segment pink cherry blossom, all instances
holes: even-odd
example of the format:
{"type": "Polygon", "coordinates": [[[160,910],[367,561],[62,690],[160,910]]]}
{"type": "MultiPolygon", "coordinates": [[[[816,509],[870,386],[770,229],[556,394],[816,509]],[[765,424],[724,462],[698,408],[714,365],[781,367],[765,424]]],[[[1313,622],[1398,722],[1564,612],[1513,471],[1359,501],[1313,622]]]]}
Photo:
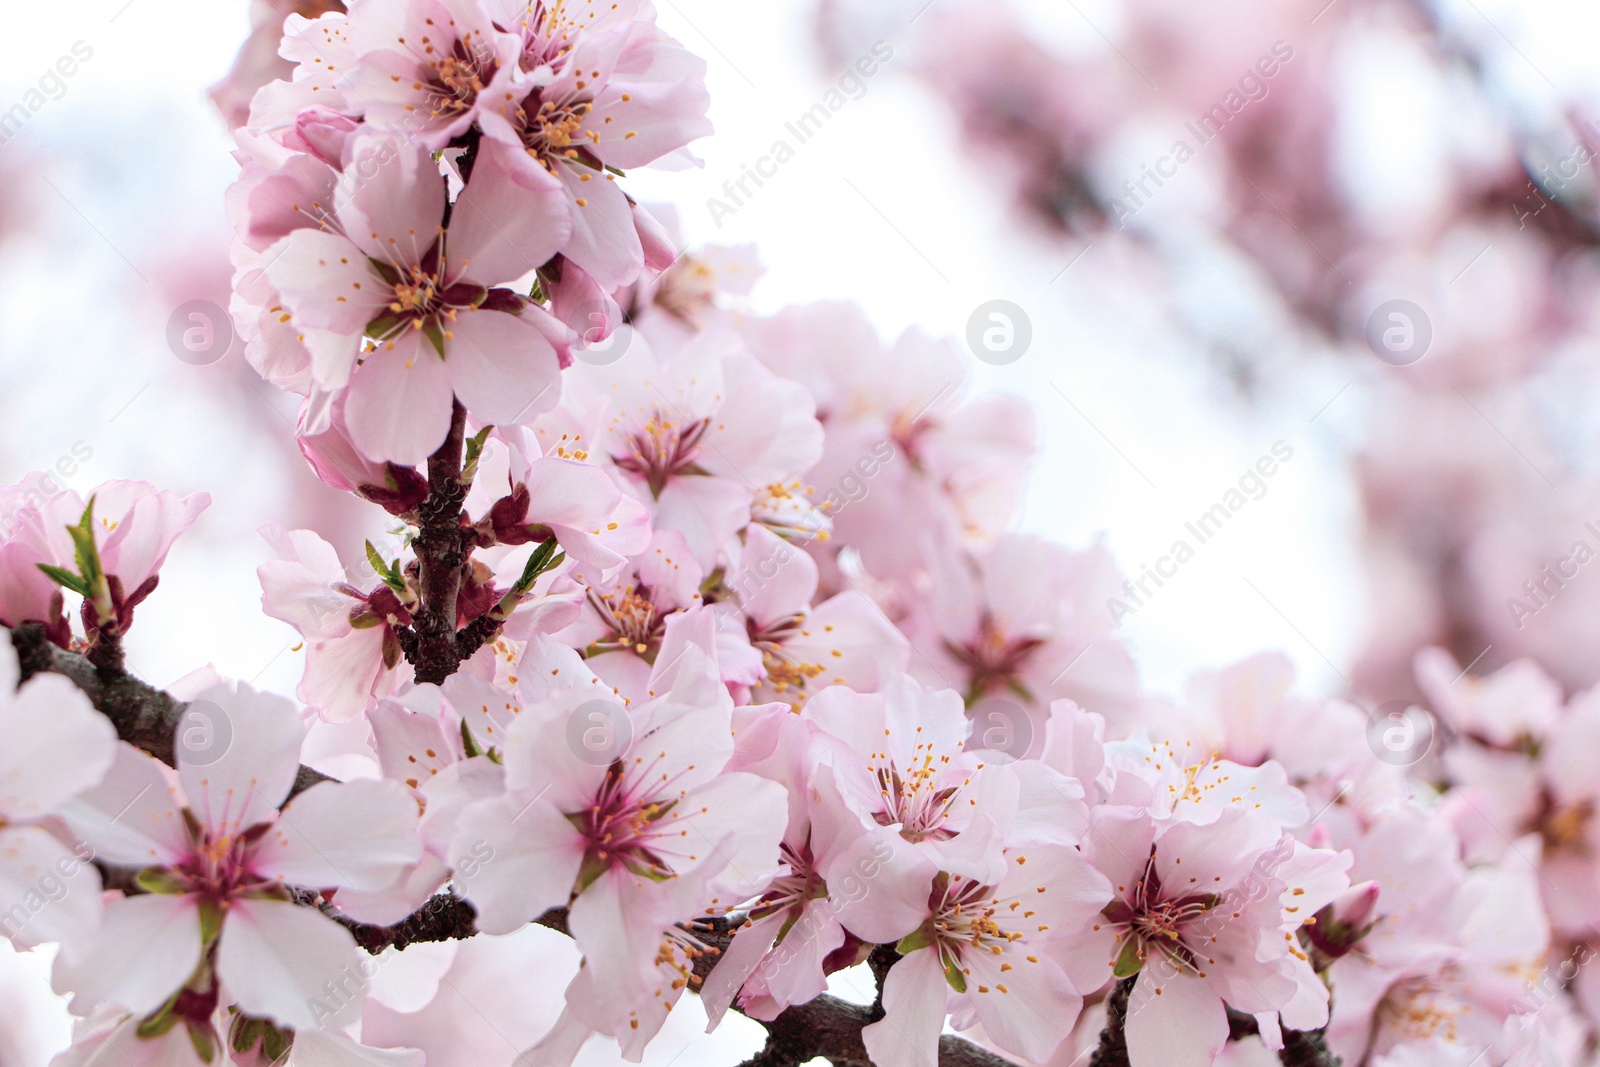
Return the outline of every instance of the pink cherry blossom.
{"type": "Polygon", "coordinates": [[[1229,1037],[1224,1005],[1298,1029],[1316,1029],[1327,1021],[1327,991],[1312,970],[1293,933],[1346,888],[1349,857],[1298,847],[1274,819],[1234,802],[1209,822],[1158,822],[1146,812],[1109,806],[1092,810],[1084,852],[1116,889],[1101,922],[1077,938],[1063,964],[1083,989],[1093,989],[1108,979],[1138,974],[1126,1014],[1129,1060],[1136,1066],[1210,1064],[1229,1037]]]}
{"type": "Polygon", "coordinates": [[[632,0],[606,5],[590,2],[569,6],[513,0],[492,0],[488,5],[496,21],[522,37],[521,72],[501,78],[479,106],[479,121],[488,139],[485,152],[517,171],[530,188],[554,189],[566,200],[571,237],[560,251],[608,292],[635,279],[644,265],[645,250],[635,225],[634,208],[612,173],[653,164],[709,131],[703,63],[654,25],[654,10],[646,0],[632,0]]]}
{"type": "Polygon", "coordinates": [[[764,677],[754,696],[759,700],[776,699],[802,705],[810,692],[838,683],[860,692],[873,692],[885,679],[905,671],[911,654],[906,640],[874,603],[855,590],[846,590],[812,607],[819,583],[816,562],[762,525],[752,523],[747,529],[738,567],[723,580],[741,610],[752,646],[762,655],[764,677]]]}
{"type": "Polygon", "coordinates": [[[594,569],[590,574],[599,581],[606,581],[633,555],[643,552],[650,540],[648,510],[636,500],[623,494],[602,469],[574,457],[543,455],[534,435],[523,427],[498,428],[480,458],[468,507],[482,516],[479,523],[490,543],[515,545],[553,535],[569,557],[594,569]]]}
{"type": "Polygon", "coordinates": [[[970,706],[988,697],[1021,696],[1041,719],[1049,701],[1067,697],[1115,722],[1125,718],[1139,688],[1129,651],[1116,638],[1104,602],[1118,591],[1120,575],[1103,544],[1077,554],[1039,539],[1007,534],[970,559],[951,552],[935,561],[933,595],[917,602],[905,626],[922,654],[918,664],[931,664],[936,677],[961,687],[970,706]]]}
{"type": "Polygon", "coordinates": [[[623,359],[608,366],[576,365],[567,374],[569,416],[544,421],[538,429],[547,446],[561,433],[582,434],[589,455],[607,460],[626,490],[650,508],[654,528],[681,531],[701,568],[708,572],[726,541],[749,523],[756,488],[784,484],[814,466],[822,447],[822,430],[813,417],[811,400],[797,383],[778,378],[745,353],[731,335],[702,334],[677,352],[657,352],[642,334],[636,333],[623,359]]]}
{"type": "Polygon", "coordinates": [[[981,1024],[988,1038],[1004,1050],[1034,1062],[1046,1060],[1070,1033],[1082,1000],[1055,954],[1066,939],[1092,921],[1112,893],[1106,879],[1071,848],[1045,848],[1036,850],[1007,850],[1003,877],[991,884],[942,872],[934,879],[923,924],[898,944],[904,957],[891,969],[882,989],[885,1018],[864,1028],[861,1036],[874,1063],[886,1067],[905,1067],[938,1059],[938,1040],[946,1010],[957,1030],[981,1024]]]}
{"type": "Polygon", "coordinates": [[[65,832],[53,816],[75,797],[97,786],[112,763],[116,731],[73,684],[54,674],[39,674],[18,689],[20,674],[16,655],[8,643],[0,643],[0,720],[10,740],[0,758],[0,933],[21,949],[52,941],[77,942],[94,934],[100,915],[99,875],[89,864],[95,849],[65,832]]]}
{"type": "Polygon", "coordinates": [[[312,380],[323,389],[343,391],[350,438],[368,457],[410,465],[421,463],[446,436],[454,394],[477,416],[490,422],[517,422],[555,404],[560,350],[568,345],[565,329],[518,294],[497,287],[528,274],[554,254],[565,232],[557,198],[520,185],[514,175],[486,159],[451,208],[449,227],[441,226],[446,205],[446,182],[427,151],[376,133],[352,141],[343,180],[347,186],[333,213],[339,225],[294,229],[269,251],[263,272],[295,325],[333,335],[314,354],[312,380]]]}
{"type": "Polygon", "coordinates": [[[569,925],[594,979],[608,990],[604,1031],[618,1036],[628,1030],[630,1014],[665,986],[655,959],[679,918],[724,912],[766,884],[777,867],[777,844],[784,827],[784,789],[746,772],[724,772],[734,748],[729,724],[733,706],[708,650],[715,647],[708,618],[693,639],[665,650],[651,682],[655,698],[629,710],[568,667],[537,701],[520,706],[507,735],[505,797],[470,807],[460,818],[452,859],[458,861],[477,840],[489,842],[496,857],[468,879],[458,878],[458,889],[477,907],[480,930],[509,932],[551,907],[569,905],[569,925]]]}
{"type": "Polygon", "coordinates": [[[322,985],[355,974],[360,960],[352,936],[320,912],[293,903],[286,885],[316,890],[331,899],[339,888],[381,889],[421,854],[415,831],[417,807],[401,787],[387,782],[324,782],[285,803],[298,771],[303,724],[292,703],[247,689],[218,686],[203,693],[176,736],[178,791],[156,760],[124,744],[104,781],[69,804],[63,815],[105,863],[142,869],[141,882],[155,891],[108,902],[100,933],[92,946],[63,954],[58,963],[58,981],[93,1003],[110,1002],[137,1014],[155,1011],[185,987],[213,1000],[297,1029],[317,1029],[347,1009],[350,998],[331,998],[322,985]]]}
{"type": "Polygon", "coordinates": [[[519,40],[497,29],[477,0],[410,0],[396,5],[368,2],[354,3],[344,31],[359,59],[348,76],[345,93],[350,106],[376,127],[393,131],[429,150],[438,150],[472,126],[486,96],[502,71],[508,76],[516,65],[519,40]]]}
{"type": "Polygon", "coordinates": [[[288,531],[270,524],[260,532],[281,558],[258,567],[264,612],[293,626],[306,641],[307,670],[297,692],[302,701],[333,721],[345,721],[361,714],[374,701],[393,692],[411,671],[402,654],[394,629],[411,621],[410,608],[385,584],[365,592],[352,584],[333,547],[310,531],[288,531]]]}

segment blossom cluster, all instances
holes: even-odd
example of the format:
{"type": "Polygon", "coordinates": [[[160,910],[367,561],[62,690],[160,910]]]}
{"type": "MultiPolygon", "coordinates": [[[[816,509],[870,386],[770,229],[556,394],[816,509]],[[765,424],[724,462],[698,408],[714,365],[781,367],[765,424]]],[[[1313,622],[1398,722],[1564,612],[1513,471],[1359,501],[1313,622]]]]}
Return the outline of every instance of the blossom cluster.
{"type": "MultiPolygon", "coordinates": [[[[1447,732],[1435,752],[1416,737],[1417,709],[1385,715],[1295,693],[1287,659],[1269,653],[1197,679],[1177,701],[1147,694],[1105,608],[1124,586],[1105,544],[1070,549],[1014,530],[1035,438],[1026,404],[972,391],[971,369],[955,346],[912,330],[886,345],[855,306],[824,302],[757,317],[735,308],[750,258],[736,249],[689,253],[623,190],[627,170],[679,157],[706,128],[702,63],[659,30],[645,1],[357,0],[348,10],[288,16],[279,54],[293,69],[257,92],[238,138],[234,315],[261,376],[303,398],[297,444],[323,483],[377,505],[401,532],[351,560],[312,530],[265,527],[261,609],[299,634],[305,667],[293,701],[199,670],[168,688],[181,705],[158,737],[0,643],[0,714],[16,743],[0,754],[0,932],[19,948],[58,945],[52,976],[79,1024],[57,1067],[424,1064],[420,1046],[381,1037],[365,937],[464,900],[478,935],[557,925],[582,954],[558,1020],[518,1062],[566,1065],[597,1039],[637,1062],[686,990],[699,994],[713,1028],[732,1010],[766,1022],[827,992],[831,976],[867,964],[881,981],[881,1015],[860,1031],[877,1067],[936,1064],[945,1027],[1019,1061],[1069,1064],[1114,1032],[1134,1067],[1205,1067],[1243,1035],[1287,1056],[1314,1036],[1350,1063],[1575,1063],[1600,1018],[1589,971],[1534,985],[1595,930],[1596,788],[1581,757],[1600,725],[1593,694],[1569,699],[1530,663],[1464,684],[1444,652],[1423,655],[1416,673],[1447,732]],[[335,733],[340,781],[301,765],[326,759],[335,733]]],[[[27,506],[0,546],[0,619],[123,681],[120,644],[172,547],[209,501],[117,481],[27,506]]]]}

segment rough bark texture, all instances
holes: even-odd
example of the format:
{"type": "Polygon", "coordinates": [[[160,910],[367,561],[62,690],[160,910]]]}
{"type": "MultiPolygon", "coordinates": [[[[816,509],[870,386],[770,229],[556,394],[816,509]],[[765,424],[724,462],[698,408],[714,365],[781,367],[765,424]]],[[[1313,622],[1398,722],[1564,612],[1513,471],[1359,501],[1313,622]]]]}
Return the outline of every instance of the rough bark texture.
{"type": "Polygon", "coordinates": [[[468,534],[460,521],[466,492],[461,482],[466,410],[455,400],[448,438],[428,460],[429,494],[420,507],[420,527],[412,545],[419,565],[420,607],[412,624],[416,642],[404,641],[402,647],[413,664],[418,682],[440,683],[454,673],[463,658],[457,640],[457,605],[463,571],[469,555],[468,534]]]}
{"type": "Polygon", "coordinates": [[[1125,1025],[1129,996],[1136,980],[1130,977],[1119,982],[1106,1001],[1107,1019],[1098,1044],[1089,1062],[1089,1067],[1130,1067],[1125,1035],[1125,1025]]]}
{"type": "MultiPolygon", "coordinates": [[[[175,767],[174,731],[187,705],[122,670],[96,666],[83,656],[57,647],[46,639],[42,625],[29,622],[11,631],[11,640],[18,655],[22,682],[43,671],[64,675],[89,697],[93,705],[113,723],[120,739],[175,767]]],[[[333,779],[308,767],[301,766],[290,794],[291,798],[318,783],[333,779]]]]}

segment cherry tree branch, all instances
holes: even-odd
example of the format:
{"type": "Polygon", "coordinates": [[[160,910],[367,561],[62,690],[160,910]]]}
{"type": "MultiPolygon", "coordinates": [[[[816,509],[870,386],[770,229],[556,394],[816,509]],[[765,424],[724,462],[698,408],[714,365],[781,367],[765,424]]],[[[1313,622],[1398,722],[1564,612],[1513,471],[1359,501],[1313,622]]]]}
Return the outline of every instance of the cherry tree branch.
{"type": "MultiPolygon", "coordinates": [[[[11,639],[18,656],[22,683],[43,671],[64,675],[88,696],[93,706],[110,720],[121,739],[153,756],[169,766],[176,766],[174,736],[187,704],[129,674],[119,667],[98,666],[82,655],[62,649],[48,640],[42,623],[26,623],[10,631],[11,639]]],[[[331,777],[301,765],[291,792],[292,797],[331,777]]]]}
{"type": "Polygon", "coordinates": [[[419,507],[419,529],[412,546],[418,560],[420,605],[413,624],[414,640],[402,640],[402,649],[413,664],[418,682],[440,683],[456,671],[463,657],[457,639],[458,596],[469,551],[469,535],[460,522],[466,490],[461,481],[466,411],[458,399],[453,401],[451,424],[445,440],[428,460],[429,494],[419,507]]]}

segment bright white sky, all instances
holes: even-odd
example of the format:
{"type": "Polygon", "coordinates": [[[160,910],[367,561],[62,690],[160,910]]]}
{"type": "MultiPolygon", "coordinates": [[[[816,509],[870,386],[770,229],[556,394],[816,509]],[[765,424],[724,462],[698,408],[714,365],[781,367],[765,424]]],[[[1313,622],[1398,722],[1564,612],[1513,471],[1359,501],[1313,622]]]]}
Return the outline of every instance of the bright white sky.
{"type": "MultiPolygon", "coordinates": [[[[1256,500],[1125,628],[1153,687],[1172,691],[1187,673],[1274,646],[1288,650],[1311,688],[1333,691],[1357,646],[1362,601],[1352,541],[1353,503],[1341,456],[1362,423],[1359,388],[1322,410],[1349,379],[1337,369],[1309,377],[1301,391],[1248,413],[1202,373],[1190,348],[1158,326],[1132,293],[1113,300],[1094,283],[1106,246],[1083,253],[1021,230],[979,160],[963,153],[948,114],[909,73],[914,35],[890,29],[896,57],[738,213],[715,223],[705,205],[838,78],[815,58],[809,0],[660,0],[661,22],[709,61],[716,135],[699,145],[704,171],[629,175],[636,198],[675,203],[690,242],[757,242],[768,273],[754,299],[763,310],[819,298],[850,297],[890,336],[911,324],[960,337],[975,306],[998,296],[1025,308],[1035,335],[1029,354],[1009,367],[978,366],[983,387],[1020,392],[1036,405],[1045,448],[1026,507],[1025,528],[1080,546],[1103,532],[1126,571],[1151,562],[1280,438],[1295,455],[1256,500]]],[[[186,298],[214,295],[227,276],[222,191],[234,174],[227,136],[202,91],[225,72],[246,29],[245,0],[79,0],[44,5],[11,0],[0,18],[0,111],[81,39],[95,50],[60,100],[49,102],[0,153],[4,211],[19,209],[34,233],[7,245],[0,263],[0,370],[10,402],[0,428],[0,478],[11,482],[86,443],[94,454],[70,484],[83,491],[110,477],[143,478],[180,491],[210,490],[217,503],[168,564],[159,593],[139,611],[131,662],[161,684],[206,662],[263,687],[290,693],[301,669],[288,628],[259,614],[255,568],[267,555],[254,527],[278,517],[274,450],[286,442],[294,404],[270,398],[224,364],[193,368],[170,356],[162,337],[168,313],[186,298]]],[[[1505,82],[1530,100],[1549,98],[1551,82],[1594,90],[1597,8],[1552,0],[1458,0],[1464,25],[1475,25],[1505,82]]],[[[1042,36],[1064,50],[1096,50],[1117,33],[1116,0],[1032,0],[1023,6],[1042,36]]]]}

